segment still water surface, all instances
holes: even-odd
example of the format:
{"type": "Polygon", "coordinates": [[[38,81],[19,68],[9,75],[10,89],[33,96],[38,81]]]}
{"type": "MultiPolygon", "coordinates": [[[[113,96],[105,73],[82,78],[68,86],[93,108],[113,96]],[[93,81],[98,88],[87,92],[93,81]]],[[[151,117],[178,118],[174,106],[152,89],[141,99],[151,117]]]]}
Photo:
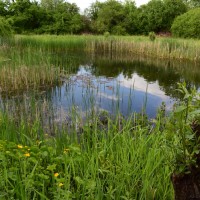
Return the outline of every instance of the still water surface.
{"type": "Polygon", "coordinates": [[[1,107],[16,113],[22,113],[29,116],[34,106],[37,111],[37,115],[47,119],[51,124],[51,121],[63,122],[69,120],[70,116],[73,112],[80,116],[85,117],[93,112],[107,111],[115,115],[118,111],[124,116],[128,116],[135,112],[146,112],[149,118],[155,117],[158,109],[162,104],[163,101],[166,105],[166,111],[168,112],[172,109],[173,105],[180,97],[176,90],[178,82],[186,81],[188,89],[194,85],[199,89],[200,83],[200,65],[192,63],[165,61],[154,60],[138,57],[131,59],[122,58],[118,59],[111,59],[99,56],[85,56],[80,59],[80,55],[59,55],[62,62],[62,67],[68,67],[68,63],[64,61],[72,58],[70,75],[68,78],[60,77],[63,81],[62,85],[54,87],[45,91],[41,91],[36,94],[28,93],[10,98],[1,98],[1,107]]]}

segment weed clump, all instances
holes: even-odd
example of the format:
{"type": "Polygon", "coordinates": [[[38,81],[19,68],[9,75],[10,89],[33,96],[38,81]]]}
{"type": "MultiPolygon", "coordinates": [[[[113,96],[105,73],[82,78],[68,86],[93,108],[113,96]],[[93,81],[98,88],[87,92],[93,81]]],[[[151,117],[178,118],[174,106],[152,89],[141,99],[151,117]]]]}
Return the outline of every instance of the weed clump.
{"type": "Polygon", "coordinates": [[[156,37],[156,36],[155,32],[150,32],[149,34],[149,38],[151,41],[155,41],[156,37]]]}

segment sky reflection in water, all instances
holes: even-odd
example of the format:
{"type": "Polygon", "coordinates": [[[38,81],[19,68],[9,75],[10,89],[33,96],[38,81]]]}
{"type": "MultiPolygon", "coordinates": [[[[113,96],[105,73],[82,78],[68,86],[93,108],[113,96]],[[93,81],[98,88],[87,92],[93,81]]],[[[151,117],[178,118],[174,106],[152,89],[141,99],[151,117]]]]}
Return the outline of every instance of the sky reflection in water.
{"type": "Polygon", "coordinates": [[[167,113],[171,110],[174,103],[180,99],[180,94],[176,91],[178,82],[186,81],[188,89],[194,85],[200,89],[200,66],[190,65],[186,63],[174,63],[170,61],[163,61],[159,62],[155,60],[143,59],[139,57],[129,61],[125,60],[113,60],[99,56],[92,58],[78,55],[74,56],[58,55],[59,60],[60,58],[59,66],[66,67],[66,71],[70,66],[70,78],[63,78],[63,84],[44,91],[34,92],[29,91],[17,96],[0,98],[1,107],[4,111],[8,110],[9,114],[14,115],[20,119],[22,114],[27,120],[39,116],[47,127],[55,122],[68,123],[74,114],[79,118],[85,118],[93,113],[97,114],[101,111],[107,111],[114,116],[118,111],[125,117],[130,115],[134,112],[146,112],[149,118],[154,118],[159,107],[165,102],[167,113]]]}
{"type": "Polygon", "coordinates": [[[174,100],[168,96],[160,89],[157,81],[148,83],[144,78],[139,76],[136,72],[131,75],[131,78],[126,76],[121,73],[116,77],[109,77],[101,76],[97,77],[92,74],[90,68],[81,66],[76,74],[71,77],[69,83],[66,79],[66,81],[61,88],[57,88],[58,91],[54,93],[53,100],[54,106],[58,108],[59,106],[63,110],[67,110],[67,108],[71,108],[73,106],[83,113],[91,111],[92,108],[96,111],[100,111],[105,110],[112,114],[116,114],[118,112],[122,113],[125,116],[131,115],[132,112],[140,112],[145,111],[149,117],[155,117],[158,107],[161,106],[162,102],[165,102],[167,111],[169,111],[172,107],[174,100]]]}

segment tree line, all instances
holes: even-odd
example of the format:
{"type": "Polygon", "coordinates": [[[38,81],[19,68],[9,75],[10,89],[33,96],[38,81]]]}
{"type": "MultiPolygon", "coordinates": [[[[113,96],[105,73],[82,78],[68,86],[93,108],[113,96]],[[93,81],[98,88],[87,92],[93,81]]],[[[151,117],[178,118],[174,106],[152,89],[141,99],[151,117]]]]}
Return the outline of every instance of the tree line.
{"type": "Polygon", "coordinates": [[[76,4],[67,2],[63,0],[43,0],[39,1],[23,0],[0,0],[0,27],[1,33],[3,28],[10,26],[14,33],[21,34],[21,33],[50,34],[79,34],[83,33],[100,34],[108,33],[116,35],[130,35],[147,34],[152,31],[157,33],[164,32],[170,32],[174,19],[192,9],[200,6],[200,0],[152,0],[148,3],[137,8],[134,0],[127,0],[123,2],[116,0],[109,0],[102,2],[97,1],[91,4],[91,6],[85,10],[83,14],[80,12],[80,8],[76,4]]]}

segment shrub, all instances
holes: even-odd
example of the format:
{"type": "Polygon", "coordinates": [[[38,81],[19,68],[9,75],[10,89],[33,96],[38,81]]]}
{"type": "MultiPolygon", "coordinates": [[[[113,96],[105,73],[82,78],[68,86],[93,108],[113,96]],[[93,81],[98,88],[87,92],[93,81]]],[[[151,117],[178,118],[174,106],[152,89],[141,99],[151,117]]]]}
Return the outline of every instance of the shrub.
{"type": "Polygon", "coordinates": [[[10,36],[12,34],[12,30],[11,27],[7,21],[2,17],[0,17],[0,37],[10,36]]]}
{"type": "Polygon", "coordinates": [[[190,38],[200,38],[200,8],[195,8],[197,9],[193,9],[182,15],[181,15],[175,19],[173,23],[171,28],[172,32],[173,35],[177,37],[190,38]]]}
{"type": "Polygon", "coordinates": [[[110,34],[109,32],[105,32],[104,35],[105,38],[107,38],[111,35],[110,34]]]}
{"type": "Polygon", "coordinates": [[[113,27],[111,32],[112,32],[113,35],[127,35],[126,30],[123,26],[119,25],[117,25],[113,27]]]}
{"type": "Polygon", "coordinates": [[[149,38],[152,42],[153,41],[156,39],[156,36],[154,32],[149,32],[149,38]]]}

